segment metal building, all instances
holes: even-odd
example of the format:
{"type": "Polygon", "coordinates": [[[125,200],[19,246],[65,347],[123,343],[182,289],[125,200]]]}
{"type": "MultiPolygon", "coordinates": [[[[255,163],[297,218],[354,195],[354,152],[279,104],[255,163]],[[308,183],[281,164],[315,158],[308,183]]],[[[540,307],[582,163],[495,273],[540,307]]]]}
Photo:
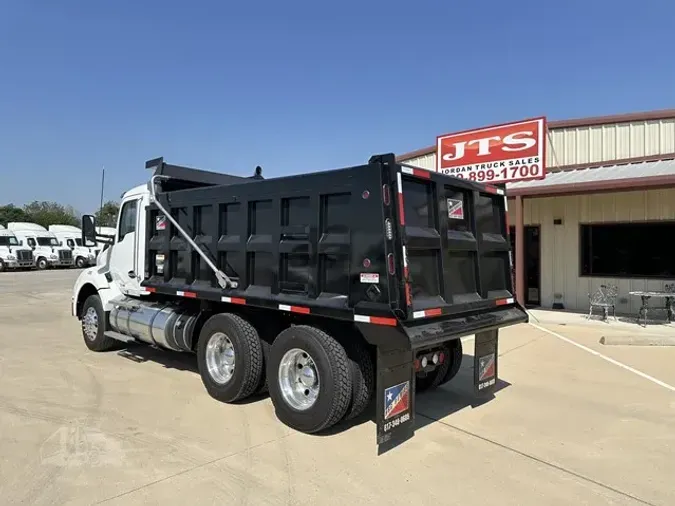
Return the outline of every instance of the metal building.
{"type": "MultiPolygon", "coordinates": [[[[603,284],[615,284],[618,288],[617,313],[636,314],[641,304],[640,298],[628,295],[631,290],[663,290],[665,284],[675,279],[675,109],[650,112],[548,122],[549,133],[546,154],[546,179],[508,183],[509,214],[516,259],[516,290],[518,298],[527,305],[585,311],[589,308],[589,294],[603,284]],[[522,235],[514,241],[517,231],[522,235]]],[[[436,146],[398,156],[400,161],[432,170],[436,167],[436,146]]]]}

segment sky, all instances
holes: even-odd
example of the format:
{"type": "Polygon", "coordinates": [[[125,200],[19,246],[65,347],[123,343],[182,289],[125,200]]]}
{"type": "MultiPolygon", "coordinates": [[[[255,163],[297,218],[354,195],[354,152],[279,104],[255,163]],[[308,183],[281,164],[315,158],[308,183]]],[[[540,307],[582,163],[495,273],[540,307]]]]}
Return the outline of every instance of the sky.
{"type": "Polygon", "coordinates": [[[150,0],[0,0],[0,205],[46,199],[73,206],[82,214],[98,209],[102,166],[106,170],[105,199],[118,200],[123,191],[148,180],[143,162],[162,155],[167,162],[240,175],[251,175],[258,164],[266,177],[309,172],[365,163],[372,154],[405,152],[432,145],[439,134],[542,115],[551,120],[675,108],[675,65],[672,34],[675,4],[672,0],[458,1],[260,1],[254,2],[150,0]]]}

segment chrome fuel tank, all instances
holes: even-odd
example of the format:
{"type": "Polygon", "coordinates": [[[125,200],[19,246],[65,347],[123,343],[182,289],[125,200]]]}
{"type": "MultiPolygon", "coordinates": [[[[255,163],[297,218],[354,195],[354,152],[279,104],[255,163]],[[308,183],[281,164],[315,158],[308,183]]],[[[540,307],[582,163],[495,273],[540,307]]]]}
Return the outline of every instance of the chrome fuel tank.
{"type": "Polygon", "coordinates": [[[149,344],[176,351],[191,351],[192,339],[197,322],[199,314],[164,303],[140,301],[133,299],[126,298],[115,302],[109,316],[110,326],[115,331],[149,344]]]}

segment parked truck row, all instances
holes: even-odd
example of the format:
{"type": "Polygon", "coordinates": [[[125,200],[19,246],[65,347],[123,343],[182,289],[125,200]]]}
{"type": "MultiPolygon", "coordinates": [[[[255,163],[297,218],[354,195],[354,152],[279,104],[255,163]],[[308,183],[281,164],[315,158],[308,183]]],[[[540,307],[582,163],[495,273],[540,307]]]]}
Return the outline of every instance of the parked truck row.
{"type": "Polygon", "coordinates": [[[6,227],[0,225],[0,272],[8,270],[28,270],[33,269],[44,270],[50,268],[84,268],[95,264],[97,256],[101,249],[101,245],[84,246],[82,242],[82,232],[80,228],[68,225],[52,225],[46,228],[38,224],[25,222],[9,222],[6,227]]]}
{"type": "Polygon", "coordinates": [[[490,395],[498,385],[498,329],[528,321],[527,314],[513,296],[510,243],[506,218],[506,197],[502,189],[399,164],[393,154],[375,156],[362,166],[270,179],[263,178],[258,167],[252,177],[223,174],[167,164],[160,158],[145,163],[152,172],[149,182],[124,193],[116,229],[105,237],[97,231],[94,216],[83,216],[82,245],[94,247],[99,240],[109,244],[98,256],[96,266],[82,271],[73,288],[72,313],[80,322],[84,343],[91,351],[104,352],[135,342],[174,352],[195,354],[201,379],[208,394],[220,402],[235,403],[261,392],[268,392],[280,422],[305,433],[316,433],[363,414],[372,402],[381,452],[414,435],[416,392],[434,389],[454,378],[464,357],[460,337],[475,333],[474,382],[476,395],[490,395]]]}

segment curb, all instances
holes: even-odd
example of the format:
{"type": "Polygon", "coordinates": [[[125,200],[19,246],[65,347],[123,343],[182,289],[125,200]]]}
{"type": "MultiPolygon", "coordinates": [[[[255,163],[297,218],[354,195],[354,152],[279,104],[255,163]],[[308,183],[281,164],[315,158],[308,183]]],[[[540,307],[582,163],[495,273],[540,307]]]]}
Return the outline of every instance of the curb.
{"type": "Polygon", "coordinates": [[[617,345],[648,346],[675,346],[675,336],[648,336],[618,335],[616,336],[601,336],[599,343],[605,345],[617,345]]]}

